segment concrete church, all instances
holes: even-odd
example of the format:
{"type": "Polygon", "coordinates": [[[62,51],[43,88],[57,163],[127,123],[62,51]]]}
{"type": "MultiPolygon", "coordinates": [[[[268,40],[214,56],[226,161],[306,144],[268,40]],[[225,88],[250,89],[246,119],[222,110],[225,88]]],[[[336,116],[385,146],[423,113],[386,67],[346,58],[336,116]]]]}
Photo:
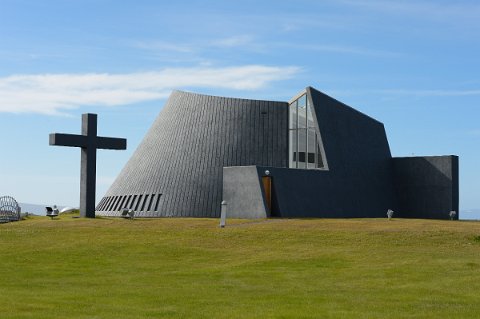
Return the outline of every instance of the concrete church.
{"type": "Polygon", "coordinates": [[[119,216],[122,209],[132,209],[136,216],[151,217],[220,217],[221,201],[227,201],[227,216],[241,218],[285,217],[289,218],[304,217],[344,218],[361,217],[385,217],[388,209],[394,209],[396,217],[448,219],[450,211],[458,211],[458,156],[441,156],[392,158],[383,124],[311,87],[307,88],[289,102],[265,101],[220,97],[174,91],[134,154],[96,207],[96,215],[119,216]]]}

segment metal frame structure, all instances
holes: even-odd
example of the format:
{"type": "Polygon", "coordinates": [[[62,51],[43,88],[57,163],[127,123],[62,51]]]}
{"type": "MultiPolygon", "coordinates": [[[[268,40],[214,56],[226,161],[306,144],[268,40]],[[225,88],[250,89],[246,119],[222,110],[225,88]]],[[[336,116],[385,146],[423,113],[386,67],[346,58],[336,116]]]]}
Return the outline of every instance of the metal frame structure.
{"type": "Polygon", "coordinates": [[[0,198],[0,223],[3,222],[17,221],[20,220],[20,215],[21,209],[17,202],[13,197],[9,196],[3,196],[1,197],[0,198]]]}

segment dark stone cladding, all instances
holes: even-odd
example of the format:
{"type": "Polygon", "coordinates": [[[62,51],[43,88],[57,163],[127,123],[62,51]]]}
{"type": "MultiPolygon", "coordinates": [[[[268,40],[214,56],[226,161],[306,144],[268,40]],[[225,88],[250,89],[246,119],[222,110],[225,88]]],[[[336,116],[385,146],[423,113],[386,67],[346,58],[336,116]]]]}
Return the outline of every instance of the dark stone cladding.
{"type": "Polygon", "coordinates": [[[269,170],[272,181],[272,215],[278,217],[298,218],[303,217],[345,218],[376,217],[385,217],[388,209],[394,209],[396,205],[395,191],[393,185],[391,154],[384,127],[382,123],[326,95],[319,91],[309,87],[307,91],[312,103],[328,165],[328,170],[316,170],[277,168],[257,166],[260,177],[265,170],[269,170]]]}
{"type": "Polygon", "coordinates": [[[450,219],[449,214],[451,210],[456,211],[455,219],[459,218],[459,161],[458,156],[451,155],[443,156],[405,157],[393,158],[393,169],[399,206],[397,217],[409,218],[450,219]]]}
{"type": "Polygon", "coordinates": [[[211,96],[178,91],[174,91],[140,144],[104,197],[96,207],[96,214],[107,216],[118,216],[123,208],[133,209],[139,217],[181,216],[188,217],[219,217],[222,198],[222,167],[231,166],[260,165],[272,167],[286,167],[288,151],[288,103],[211,96]]]}
{"type": "Polygon", "coordinates": [[[337,211],[339,216],[352,217],[384,217],[388,209],[396,207],[396,199],[392,181],[391,154],[385,129],[382,123],[327,95],[313,88],[306,88],[311,97],[314,110],[322,139],[329,171],[320,178],[325,180],[326,185],[321,185],[318,189],[325,189],[325,200],[332,206],[324,205],[324,210],[337,211]]]}

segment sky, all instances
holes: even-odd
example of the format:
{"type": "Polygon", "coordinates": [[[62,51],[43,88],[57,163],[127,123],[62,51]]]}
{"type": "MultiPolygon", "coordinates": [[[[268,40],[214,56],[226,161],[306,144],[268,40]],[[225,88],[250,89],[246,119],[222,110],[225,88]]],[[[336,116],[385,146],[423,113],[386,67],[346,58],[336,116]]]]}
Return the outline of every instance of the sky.
{"type": "Polygon", "coordinates": [[[127,151],[99,150],[97,161],[97,202],[102,197],[137,147],[173,89],[223,96],[287,101],[307,86],[312,86],[384,123],[393,156],[458,155],[460,163],[460,210],[480,209],[480,58],[480,1],[404,1],[368,0],[229,1],[67,0],[0,0],[0,195],[12,195],[20,202],[41,204],[79,206],[80,149],[76,148],[48,146],[48,135],[53,132],[80,134],[81,113],[98,113],[98,135],[127,138],[127,151]]]}

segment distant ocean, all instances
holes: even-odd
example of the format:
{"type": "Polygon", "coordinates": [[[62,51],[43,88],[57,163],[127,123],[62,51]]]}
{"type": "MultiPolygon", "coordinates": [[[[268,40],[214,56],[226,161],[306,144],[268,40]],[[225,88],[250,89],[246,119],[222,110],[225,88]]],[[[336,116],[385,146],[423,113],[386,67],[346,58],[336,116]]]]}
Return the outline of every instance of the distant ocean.
{"type": "MultiPolygon", "coordinates": [[[[53,208],[53,204],[51,205],[43,205],[33,204],[23,203],[19,203],[19,204],[21,208],[21,212],[24,213],[26,212],[37,215],[44,215],[46,214],[45,209],[46,206],[52,206],[53,208]]],[[[64,206],[56,205],[58,206],[56,207],[60,210],[67,206],[64,206]]]]}
{"type": "MultiPolygon", "coordinates": [[[[20,207],[21,205],[21,210],[23,213],[27,212],[32,213],[38,215],[45,215],[45,208],[47,205],[30,204],[24,203],[19,203],[20,207]]],[[[464,210],[460,211],[460,219],[463,220],[480,220],[480,209],[467,209],[469,210],[464,210]]],[[[60,210],[67,206],[63,206],[57,205],[57,208],[60,210]]]]}
{"type": "Polygon", "coordinates": [[[460,219],[465,220],[480,220],[480,209],[469,209],[467,210],[461,210],[460,213],[460,219]]]}

